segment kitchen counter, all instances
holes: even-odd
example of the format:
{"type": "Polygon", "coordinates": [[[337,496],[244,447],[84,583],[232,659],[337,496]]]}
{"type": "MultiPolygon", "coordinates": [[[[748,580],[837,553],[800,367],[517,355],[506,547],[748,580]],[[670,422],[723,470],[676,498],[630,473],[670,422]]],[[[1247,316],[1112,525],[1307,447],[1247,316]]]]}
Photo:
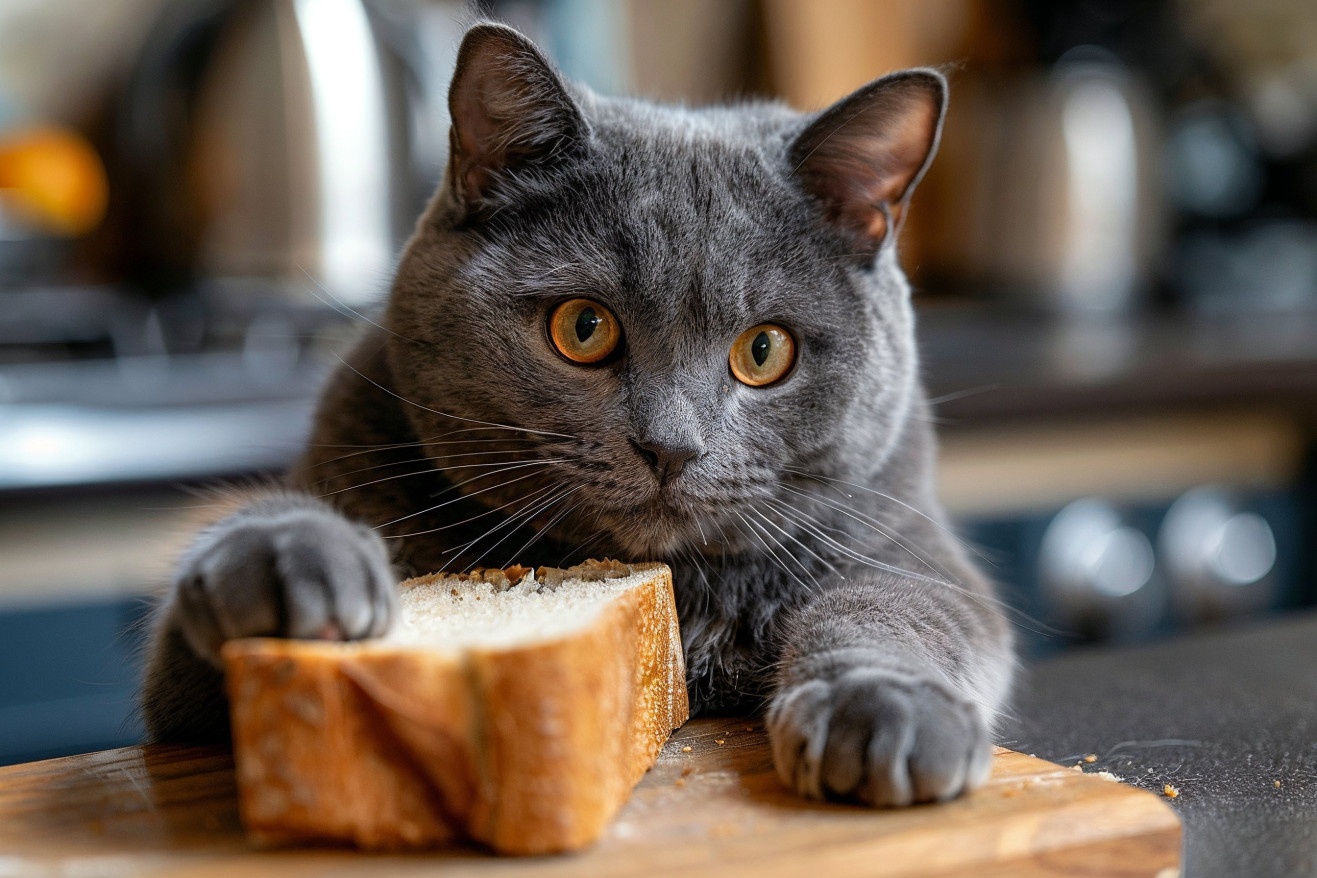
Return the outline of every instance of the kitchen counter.
{"type": "Polygon", "coordinates": [[[996,751],[991,780],[972,795],[941,805],[889,810],[802,801],[777,780],[762,723],[729,719],[697,719],[676,731],[602,840],[582,853],[522,859],[496,858],[470,847],[455,847],[415,854],[363,854],[340,848],[260,849],[244,840],[237,814],[232,758],[222,748],[133,747],[0,769],[0,874],[128,876],[334,876],[463,874],[489,876],[714,876],[875,875],[927,878],[973,875],[977,878],[1024,878],[1076,874],[1114,878],[1174,874],[1180,851],[1180,826],[1163,798],[1016,753],[996,751]]]}
{"type": "Polygon", "coordinates": [[[1107,770],[1145,789],[1160,791],[1169,783],[1179,792],[1171,802],[1185,825],[1185,876],[1193,878],[1317,875],[1317,614],[1307,614],[1230,631],[1189,637],[1149,646],[1074,652],[1029,668],[1020,687],[1014,717],[1001,736],[1002,745],[1070,765],[1091,753],[1098,759],[1085,770],[1107,770]]]}
{"type": "Polygon", "coordinates": [[[1317,399],[1317,312],[1210,314],[1152,311],[1126,317],[1063,317],[981,305],[927,303],[919,311],[918,332],[927,385],[940,422],[948,429],[1063,417],[1102,417],[1143,411],[1260,408],[1303,416],[1314,427],[1317,399]]]}
{"type": "MultiPolygon", "coordinates": [[[[1145,646],[1075,651],[1025,669],[1012,715],[998,737],[1002,745],[1092,773],[1106,770],[1156,795],[1170,785],[1178,795],[1158,798],[1179,813],[1185,828],[1183,857],[1187,878],[1317,875],[1317,613],[1306,613],[1233,630],[1186,637],[1145,646]]],[[[143,844],[139,817],[159,807],[149,832],[207,830],[203,852],[229,855],[241,850],[232,800],[231,762],[223,752],[129,748],[119,751],[0,769],[0,805],[55,809],[62,789],[85,809],[108,809],[92,838],[73,831],[78,811],[53,820],[63,845],[143,844]],[[47,778],[40,796],[13,786],[19,777],[47,778]],[[141,785],[136,805],[125,796],[141,785]],[[179,791],[182,776],[196,789],[179,791]]],[[[674,784],[681,775],[682,746],[692,746],[701,771],[746,773],[731,788],[768,790],[773,785],[759,722],[749,730],[724,720],[696,720],[681,729],[638,794],[643,799],[651,785],[674,784]]],[[[1052,777],[1084,780],[1076,770],[1062,769],[1052,777]]],[[[0,822],[12,834],[23,830],[9,815],[0,822]]],[[[684,776],[694,792],[714,792],[684,776]]],[[[1004,787],[993,786],[993,798],[1009,795],[1004,787]]],[[[0,850],[13,848],[11,838],[0,841],[0,850]]]]}

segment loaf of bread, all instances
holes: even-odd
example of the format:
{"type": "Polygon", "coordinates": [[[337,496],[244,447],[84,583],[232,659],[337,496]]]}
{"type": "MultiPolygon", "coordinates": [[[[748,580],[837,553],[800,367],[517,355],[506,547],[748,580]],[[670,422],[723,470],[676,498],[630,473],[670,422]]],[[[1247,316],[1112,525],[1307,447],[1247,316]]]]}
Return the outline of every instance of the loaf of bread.
{"type": "Polygon", "coordinates": [[[401,622],[385,639],[352,643],[263,639],[232,640],[223,650],[230,701],[241,816],[252,837],[263,842],[347,841],[372,850],[427,847],[459,839],[475,840],[505,854],[531,854],[570,850],[589,844],[601,834],[670,735],[688,716],[684,664],[668,567],[604,561],[563,570],[518,568],[416,578],[400,586],[401,622]]]}

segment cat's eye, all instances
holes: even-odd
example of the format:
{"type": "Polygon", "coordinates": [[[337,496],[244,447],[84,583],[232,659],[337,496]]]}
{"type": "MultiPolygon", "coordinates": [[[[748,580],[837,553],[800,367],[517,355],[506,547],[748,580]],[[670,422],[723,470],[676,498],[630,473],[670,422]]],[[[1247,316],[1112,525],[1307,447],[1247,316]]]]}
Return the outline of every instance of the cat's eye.
{"type": "Polygon", "coordinates": [[[621,328],[612,313],[602,305],[590,299],[579,298],[567,301],[557,306],[552,312],[549,319],[549,333],[554,346],[566,358],[579,364],[591,364],[601,362],[616,350],[621,340],[621,328]]]}
{"type": "Polygon", "coordinates": [[[795,343],[792,337],[785,329],[773,324],[761,324],[742,333],[733,344],[729,358],[731,371],[738,380],[748,385],[758,387],[774,383],[784,377],[791,368],[795,359],[795,343]]]}

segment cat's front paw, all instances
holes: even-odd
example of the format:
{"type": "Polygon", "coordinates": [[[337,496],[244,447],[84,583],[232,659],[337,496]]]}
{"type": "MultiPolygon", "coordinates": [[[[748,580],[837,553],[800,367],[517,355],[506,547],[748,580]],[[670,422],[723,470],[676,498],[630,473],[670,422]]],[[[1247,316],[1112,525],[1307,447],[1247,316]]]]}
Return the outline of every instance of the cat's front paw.
{"type": "Polygon", "coordinates": [[[919,802],[946,801],[982,784],[989,772],[991,748],[988,733],[974,706],[938,682],[901,676],[885,670],[858,667],[832,680],[811,680],[786,688],[775,697],[768,714],[768,728],[778,775],[786,785],[805,797],[856,800],[877,806],[904,806],[919,802]]]}
{"type": "Polygon", "coordinates": [[[220,648],[226,640],[248,636],[349,640],[381,635],[390,627],[396,608],[395,582],[383,543],[373,531],[349,521],[326,508],[300,506],[268,514],[237,514],[203,534],[182,560],[174,584],[172,611],[176,623],[192,649],[206,661],[218,666],[220,648]]]}

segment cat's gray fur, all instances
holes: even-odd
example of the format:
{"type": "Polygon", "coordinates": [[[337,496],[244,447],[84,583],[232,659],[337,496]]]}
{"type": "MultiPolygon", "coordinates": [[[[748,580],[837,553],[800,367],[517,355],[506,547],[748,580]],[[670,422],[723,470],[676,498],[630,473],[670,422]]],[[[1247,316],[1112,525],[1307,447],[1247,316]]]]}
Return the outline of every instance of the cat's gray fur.
{"type": "Polygon", "coordinates": [[[945,84],[929,70],[898,74],[816,117],[771,104],[694,111],[601,97],[562,82],[524,38],[497,25],[480,25],[467,36],[454,85],[454,154],[448,175],[406,249],[382,326],[372,327],[325,391],[311,444],[284,491],[269,492],[201,534],[180,566],[173,594],[160,610],[143,702],[148,727],[161,739],[225,734],[217,651],[224,639],[249,634],[361,637],[385,630],[394,611],[389,563],[402,573],[506,564],[555,564],[596,556],[667,560],[673,566],[694,712],[766,709],[779,774],[801,794],[896,804],[952,797],[986,777],[990,726],[1008,691],[1012,665],[1009,633],[989,588],[944,527],[933,489],[935,447],[917,369],[909,291],[892,244],[906,203],[937,142],[945,84]],[[625,329],[624,354],[600,367],[575,366],[553,352],[545,330],[548,308],[576,295],[606,303],[625,329]],[[798,362],[785,380],[762,389],[739,384],[728,371],[728,348],[741,332],[764,321],[786,325],[798,340],[798,362]],[[875,143],[908,168],[889,201],[872,187],[857,203],[848,160],[875,143]],[[916,156],[883,144],[887,125],[927,125],[916,156]],[[646,447],[685,461],[681,474],[663,480],[646,447]]]}

